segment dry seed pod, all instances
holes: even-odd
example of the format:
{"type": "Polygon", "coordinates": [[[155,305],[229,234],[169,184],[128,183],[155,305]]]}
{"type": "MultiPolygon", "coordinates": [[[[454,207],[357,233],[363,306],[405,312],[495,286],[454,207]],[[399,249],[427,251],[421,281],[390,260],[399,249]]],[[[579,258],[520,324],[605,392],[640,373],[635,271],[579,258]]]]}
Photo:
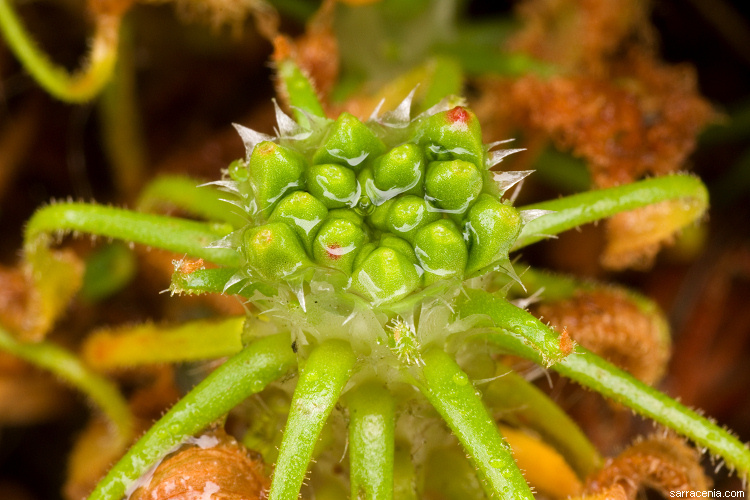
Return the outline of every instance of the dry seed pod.
{"type": "Polygon", "coordinates": [[[264,471],[264,466],[260,458],[252,456],[247,450],[222,431],[203,435],[195,444],[183,448],[166,458],[155,470],[150,480],[133,493],[130,500],[196,500],[206,498],[213,500],[252,500],[264,498],[264,491],[268,489],[270,482],[264,471]]]}
{"type": "Polygon", "coordinates": [[[619,486],[625,490],[627,498],[635,499],[640,486],[650,487],[668,498],[671,491],[707,491],[711,486],[710,480],[705,475],[699,461],[700,457],[698,452],[686,444],[684,440],[673,436],[651,437],[636,443],[628,448],[615,458],[609,460],[601,470],[587,479],[584,498],[591,498],[586,495],[600,495],[614,487],[619,486]]]}
{"type": "Polygon", "coordinates": [[[644,311],[623,290],[600,288],[592,291],[579,291],[571,298],[537,306],[533,312],[547,321],[560,332],[567,331],[572,338],[583,346],[629,372],[646,383],[653,384],[662,376],[669,358],[670,343],[666,325],[660,314],[655,311],[644,311]]]}

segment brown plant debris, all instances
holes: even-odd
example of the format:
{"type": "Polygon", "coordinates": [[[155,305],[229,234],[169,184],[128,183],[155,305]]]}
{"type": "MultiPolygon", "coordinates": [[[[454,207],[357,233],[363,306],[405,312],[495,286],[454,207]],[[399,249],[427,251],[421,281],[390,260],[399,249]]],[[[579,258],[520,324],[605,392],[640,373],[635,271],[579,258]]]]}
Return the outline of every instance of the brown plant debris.
{"type": "Polygon", "coordinates": [[[527,0],[520,3],[517,12],[524,26],[509,43],[511,50],[524,52],[532,56],[555,64],[567,71],[581,71],[596,73],[604,71],[607,59],[616,54],[624,45],[635,41],[649,46],[653,39],[652,29],[647,21],[647,2],[640,0],[527,0]]]}
{"type": "Polygon", "coordinates": [[[631,50],[626,57],[612,66],[607,79],[587,75],[559,76],[546,80],[530,75],[521,78],[512,84],[510,94],[515,121],[525,129],[548,136],[555,146],[587,161],[595,187],[607,187],[632,182],[646,175],[662,175],[679,170],[694,148],[697,134],[715,116],[708,102],[697,94],[695,72],[687,66],[669,66],[659,63],[653,56],[642,50],[631,50]]]}
{"type": "Polygon", "coordinates": [[[652,488],[668,499],[671,491],[707,491],[711,486],[710,479],[705,474],[699,462],[700,457],[698,452],[689,446],[681,439],[674,436],[652,436],[632,445],[615,458],[609,459],[601,470],[587,478],[583,498],[620,498],[600,495],[617,487],[622,488],[629,499],[635,499],[640,488],[645,487],[652,488]]]}
{"type": "Polygon", "coordinates": [[[232,438],[222,431],[202,436],[197,442],[206,441],[210,446],[192,445],[185,447],[167,458],[159,465],[148,483],[137,489],[132,496],[131,500],[197,500],[201,498],[211,498],[215,500],[252,500],[264,498],[264,491],[269,487],[270,482],[264,471],[264,466],[260,458],[254,456],[232,438]]]}
{"type": "Polygon", "coordinates": [[[659,380],[664,373],[669,358],[670,344],[665,322],[657,311],[644,311],[623,291],[613,288],[600,288],[593,291],[578,291],[572,298],[548,303],[541,303],[534,307],[532,312],[547,321],[558,331],[567,332],[575,341],[616,365],[628,371],[642,381],[652,384],[659,380]]]}

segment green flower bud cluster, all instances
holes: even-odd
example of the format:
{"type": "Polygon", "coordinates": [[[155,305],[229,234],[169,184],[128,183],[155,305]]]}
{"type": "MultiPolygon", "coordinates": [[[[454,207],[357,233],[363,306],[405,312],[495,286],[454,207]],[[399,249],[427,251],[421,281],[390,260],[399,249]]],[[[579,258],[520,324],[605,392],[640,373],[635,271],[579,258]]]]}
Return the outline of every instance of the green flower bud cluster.
{"type": "Polygon", "coordinates": [[[250,278],[277,284],[294,281],[324,269],[345,290],[377,305],[400,300],[415,291],[444,280],[460,280],[480,274],[506,258],[524,223],[521,213],[498,197],[521,176],[493,173],[490,168],[513,149],[492,152],[482,143],[479,121],[469,109],[444,103],[412,120],[408,116],[408,99],[396,110],[364,123],[345,112],[336,121],[309,116],[310,127],[303,129],[277,109],[280,134],[275,138],[238,126],[247,148],[247,159],[234,162],[229,169],[230,179],[217,183],[239,195],[239,204],[247,213],[252,223],[233,238],[233,244],[241,249],[250,278]]]}

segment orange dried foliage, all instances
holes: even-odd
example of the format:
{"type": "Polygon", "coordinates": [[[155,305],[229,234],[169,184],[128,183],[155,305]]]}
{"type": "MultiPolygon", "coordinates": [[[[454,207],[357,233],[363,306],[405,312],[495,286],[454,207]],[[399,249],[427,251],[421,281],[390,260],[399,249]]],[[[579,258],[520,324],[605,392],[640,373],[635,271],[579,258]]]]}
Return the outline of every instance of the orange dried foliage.
{"type": "Polygon", "coordinates": [[[652,30],[647,21],[646,3],[642,0],[527,0],[519,5],[517,12],[524,26],[508,45],[511,50],[524,52],[536,58],[554,63],[566,71],[582,71],[593,73],[604,71],[606,59],[616,53],[624,42],[636,40],[650,44],[653,37],[652,30]]]}
{"type": "Polygon", "coordinates": [[[586,75],[557,77],[544,81],[534,76],[525,76],[512,84],[510,91],[514,121],[524,128],[549,137],[558,149],[571,151],[573,155],[584,158],[589,166],[594,184],[598,187],[608,187],[635,181],[645,175],[662,175],[679,170],[694,148],[697,134],[714,116],[710,106],[697,92],[694,72],[686,66],[667,66],[659,64],[653,57],[641,51],[633,50],[624,60],[613,66],[607,80],[586,75]]]}
{"type": "Polygon", "coordinates": [[[622,291],[615,289],[600,289],[595,291],[578,291],[572,298],[545,304],[540,304],[533,308],[533,312],[547,321],[558,330],[563,331],[567,330],[572,338],[583,346],[629,372],[644,382],[652,384],[661,378],[664,373],[669,357],[669,339],[663,322],[657,314],[642,312],[634,302],[622,291]]]}
{"type": "Polygon", "coordinates": [[[131,500],[193,500],[197,498],[210,498],[218,500],[258,500],[264,497],[264,491],[268,489],[270,482],[264,470],[264,465],[260,458],[252,455],[232,438],[220,431],[212,435],[219,439],[216,446],[205,448],[194,446],[185,447],[167,458],[157,467],[150,481],[133,493],[131,500]]]}
{"type": "Polygon", "coordinates": [[[629,499],[635,499],[640,487],[650,487],[668,498],[671,491],[706,491],[712,486],[710,480],[705,474],[699,462],[700,457],[697,451],[686,444],[683,440],[673,436],[660,437],[652,436],[629,447],[615,458],[609,459],[602,469],[587,479],[583,498],[602,498],[598,496],[618,486],[622,488],[629,499]]]}

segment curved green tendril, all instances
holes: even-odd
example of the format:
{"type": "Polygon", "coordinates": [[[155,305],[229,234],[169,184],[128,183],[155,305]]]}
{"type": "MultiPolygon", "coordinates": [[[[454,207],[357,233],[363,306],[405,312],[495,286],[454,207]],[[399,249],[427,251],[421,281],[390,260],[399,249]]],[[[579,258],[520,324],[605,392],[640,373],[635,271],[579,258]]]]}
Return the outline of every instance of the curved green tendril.
{"type": "Polygon", "coordinates": [[[366,500],[390,500],[394,498],[394,441],[395,423],[394,402],[389,392],[382,386],[375,384],[367,384],[359,387],[347,395],[346,399],[349,410],[349,448],[351,484],[351,498],[366,500]]]}
{"type": "Polygon", "coordinates": [[[467,295],[457,304],[462,317],[476,314],[489,316],[497,330],[485,336],[488,341],[507,352],[550,367],[561,374],[613,400],[626,406],[687,437],[699,445],[720,456],[730,468],[736,468],[745,477],[750,471],[750,451],[747,446],[721,427],[602,359],[584,348],[577,346],[574,352],[566,356],[560,349],[557,335],[532,315],[501,298],[480,290],[467,290],[467,295]],[[549,360],[558,360],[552,364],[549,360]]]}
{"type": "Polygon", "coordinates": [[[139,213],[117,208],[79,203],[63,203],[44,207],[38,210],[26,226],[24,246],[26,252],[38,251],[40,244],[49,244],[49,234],[61,233],[65,231],[79,231],[94,235],[119,239],[205,259],[218,264],[237,267],[240,263],[240,256],[236,251],[222,248],[205,248],[210,244],[229,233],[229,228],[219,225],[198,222],[166,216],[139,213]]]}
{"type": "Polygon", "coordinates": [[[291,348],[291,341],[288,332],[259,339],[220,366],[183,398],[146,433],[108,473],[91,494],[88,500],[120,500],[139,477],[187,437],[194,435],[225,414],[247,397],[262,390],[266,385],[282,376],[296,365],[296,357],[291,348]]]}
{"type": "Polygon", "coordinates": [[[421,391],[433,407],[438,411],[459,440],[483,479],[486,492],[490,498],[515,499],[532,499],[533,496],[511,453],[509,445],[505,442],[487,411],[468,377],[448,354],[439,349],[432,349],[423,355],[424,366],[421,391]]]}
{"type": "Polygon", "coordinates": [[[152,212],[165,208],[177,208],[186,212],[187,214],[197,216],[209,221],[226,222],[236,229],[248,224],[244,217],[232,211],[232,206],[221,198],[232,197],[210,186],[201,186],[202,182],[186,176],[172,175],[165,175],[157,178],[147,185],[139,197],[136,207],[139,211],[152,212]]]}
{"type": "Polygon", "coordinates": [[[69,102],[85,102],[96,96],[109,81],[114,69],[117,57],[119,32],[121,17],[112,15],[99,15],[96,19],[95,33],[91,43],[86,65],[78,73],[71,75],[63,68],[52,63],[32,39],[11,6],[9,0],[0,0],[0,27],[6,41],[16,56],[39,84],[51,94],[61,100],[69,102]]]}
{"type": "Polygon", "coordinates": [[[118,440],[117,445],[124,448],[131,439],[134,431],[134,424],[132,415],[127,404],[115,384],[93,372],[80,361],[75,355],[64,349],[49,342],[29,343],[19,342],[8,332],[0,326],[0,349],[20,358],[34,365],[50,372],[86,395],[95,403],[112,422],[117,433],[118,440]]]}
{"type": "Polygon", "coordinates": [[[316,443],[325,423],[350,376],[357,358],[348,343],[340,340],[329,340],[319,345],[312,351],[301,372],[294,394],[278,457],[268,498],[270,500],[297,500],[316,443]]]}
{"type": "Polygon", "coordinates": [[[512,250],[516,250],[543,239],[584,224],[609,217],[613,215],[663,201],[685,199],[696,205],[690,209],[701,215],[708,206],[708,193],[704,184],[696,177],[681,174],[654,178],[606,189],[590,191],[536,204],[520,207],[519,210],[529,210],[533,209],[550,210],[555,212],[533,220],[525,225],[512,250]]]}

